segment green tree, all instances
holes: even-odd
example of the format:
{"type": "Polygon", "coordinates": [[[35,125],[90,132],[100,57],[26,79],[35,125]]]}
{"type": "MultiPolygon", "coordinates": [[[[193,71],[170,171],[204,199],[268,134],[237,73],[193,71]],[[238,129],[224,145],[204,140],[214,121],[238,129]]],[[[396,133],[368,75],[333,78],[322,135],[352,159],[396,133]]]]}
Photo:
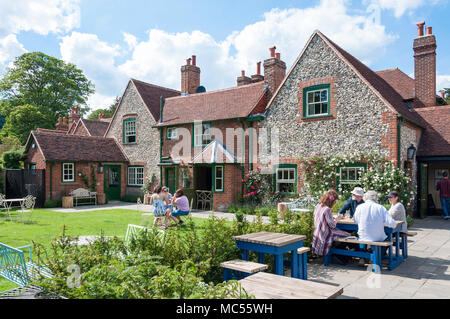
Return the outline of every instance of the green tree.
{"type": "Polygon", "coordinates": [[[35,52],[31,53],[26,53],[16,58],[11,68],[8,68],[4,76],[0,81],[0,112],[8,122],[8,117],[18,106],[29,105],[36,107],[40,112],[44,121],[45,125],[40,122],[35,124],[32,128],[36,128],[38,124],[46,128],[53,128],[59,116],[67,116],[69,112],[75,105],[79,106],[80,115],[85,114],[89,109],[86,103],[89,95],[94,92],[94,86],[74,64],[68,63],[40,52],[35,52]]]}
{"type": "Polygon", "coordinates": [[[445,94],[445,100],[447,104],[450,104],[450,88],[444,88],[445,94]]]}
{"type": "Polygon", "coordinates": [[[6,119],[6,122],[4,126],[1,131],[1,136],[6,137],[6,136],[18,138],[23,145],[26,141],[29,135],[30,131],[35,129],[38,127],[44,127],[47,123],[45,118],[38,107],[30,105],[21,105],[15,107],[9,114],[6,119]]]}
{"type": "Polygon", "coordinates": [[[113,116],[118,104],[120,100],[120,98],[118,97],[116,97],[114,103],[113,103],[107,108],[102,109],[98,109],[89,114],[88,117],[89,120],[96,120],[99,118],[99,114],[104,114],[105,116],[105,118],[110,118],[113,116]]]}
{"type": "Polygon", "coordinates": [[[17,149],[13,149],[4,153],[3,153],[0,161],[3,168],[12,169],[18,169],[23,168],[23,161],[25,160],[25,156],[23,151],[22,149],[16,150],[17,149]]]}

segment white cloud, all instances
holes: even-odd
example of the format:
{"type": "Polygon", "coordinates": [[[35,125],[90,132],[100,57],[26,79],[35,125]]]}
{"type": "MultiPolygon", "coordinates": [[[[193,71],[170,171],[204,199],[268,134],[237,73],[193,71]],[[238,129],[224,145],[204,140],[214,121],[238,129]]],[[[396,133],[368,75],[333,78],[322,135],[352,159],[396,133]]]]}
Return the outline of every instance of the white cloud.
{"type": "Polygon", "coordinates": [[[437,77],[436,82],[436,87],[438,91],[442,90],[445,88],[450,88],[450,75],[439,75],[438,73],[437,77]]]}
{"type": "Polygon", "coordinates": [[[115,97],[117,96],[110,96],[97,93],[93,93],[89,98],[87,104],[91,107],[92,111],[98,109],[103,109],[108,108],[114,101],[115,103],[115,97]]]}
{"type": "MultiPolygon", "coordinates": [[[[118,70],[115,64],[115,58],[121,55],[121,48],[117,45],[112,45],[100,40],[97,35],[75,32],[62,38],[60,45],[61,58],[66,61],[74,64],[83,71],[87,78],[91,80],[95,84],[95,88],[99,95],[94,99],[99,105],[100,98],[104,97],[108,98],[116,95],[123,90],[127,80],[127,76],[118,70]]],[[[96,107],[94,104],[92,107],[96,107]]]]}
{"type": "Polygon", "coordinates": [[[44,36],[50,33],[58,33],[67,32],[76,27],[79,27],[80,21],[80,8],[79,6],[80,0],[6,0],[0,1],[0,32],[17,34],[21,31],[33,31],[44,36]]]}
{"type": "Polygon", "coordinates": [[[27,52],[24,48],[22,44],[19,43],[16,37],[16,35],[11,34],[1,39],[0,40],[0,65],[2,65],[15,57],[24,53],[27,52]]]}

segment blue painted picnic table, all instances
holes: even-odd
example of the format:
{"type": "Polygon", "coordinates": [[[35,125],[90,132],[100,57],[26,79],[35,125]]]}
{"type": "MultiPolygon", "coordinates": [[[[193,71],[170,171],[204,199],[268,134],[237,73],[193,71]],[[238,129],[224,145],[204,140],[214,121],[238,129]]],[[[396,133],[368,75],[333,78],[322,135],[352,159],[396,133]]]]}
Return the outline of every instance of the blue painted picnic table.
{"type": "MultiPolygon", "coordinates": [[[[389,259],[389,264],[388,269],[392,270],[399,266],[404,260],[403,255],[399,253],[401,248],[407,250],[407,247],[404,248],[400,246],[401,241],[402,242],[400,233],[403,222],[397,221],[397,226],[393,229],[389,227],[385,227],[384,230],[387,237],[387,241],[394,242],[395,248],[395,253],[392,245],[388,247],[388,255],[382,258],[389,259]]],[[[354,231],[358,231],[358,226],[353,219],[341,219],[336,222],[336,227],[342,230],[350,232],[354,231]]],[[[404,242],[404,245],[407,245],[407,242],[404,242]]]]}
{"type": "Polygon", "coordinates": [[[299,256],[296,249],[303,247],[303,241],[307,237],[303,235],[288,234],[268,232],[259,232],[238,236],[234,236],[233,239],[236,240],[236,247],[242,251],[242,259],[249,261],[249,252],[252,251],[258,253],[258,263],[264,263],[265,259],[265,254],[270,254],[274,255],[274,272],[278,275],[284,276],[284,254],[290,252],[291,252],[291,277],[303,279],[306,279],[303,269],[299,269],[299,256]]]}

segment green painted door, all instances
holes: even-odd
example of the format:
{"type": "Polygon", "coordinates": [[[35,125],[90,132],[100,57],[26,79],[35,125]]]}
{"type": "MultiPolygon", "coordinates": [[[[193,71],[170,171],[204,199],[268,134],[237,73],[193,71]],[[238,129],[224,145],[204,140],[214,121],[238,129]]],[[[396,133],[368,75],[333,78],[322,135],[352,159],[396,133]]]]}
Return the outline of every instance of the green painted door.
{"type": "Polygon", "coordinates": [[[108,201],[115,200],[121,200],[121,166],[104,166],[104,190],[108,201]]]}
{"type": "Polygon", "coordinates": [[[427,211],[428,205],[428,200],[427,202],[428,194],[428,165],[424,163],[420,163],[419,166],[420,181],[419,207],[420,217],[422,218],[426,217],[425,215],[427,211]]]}
{"type": "Polygon", "coordinates": [[[166,185],[169,189],[170,194],[174,194],[176,190],[176,169],[174,168],[166,168],[166,172],[165,177],[166,185]]]}

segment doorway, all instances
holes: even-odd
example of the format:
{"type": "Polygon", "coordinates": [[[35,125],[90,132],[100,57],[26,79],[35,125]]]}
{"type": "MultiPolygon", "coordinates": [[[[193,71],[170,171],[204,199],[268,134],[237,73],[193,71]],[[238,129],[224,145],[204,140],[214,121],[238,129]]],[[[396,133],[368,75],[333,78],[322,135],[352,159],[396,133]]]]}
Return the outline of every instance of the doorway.
{"type": "Polygon", "coordinates": [[[113,165],[109,166],[104,166],[104,190],[106,197],[107,201],[121,200],[121,167],[118,165],[113,165]]]}
{"type": "Polygon", "coordinates": [[[194,168],[195,184],[195,189],[198,190],[212,191],[212,167],[210,166],[197,166],[194,168]]]}

